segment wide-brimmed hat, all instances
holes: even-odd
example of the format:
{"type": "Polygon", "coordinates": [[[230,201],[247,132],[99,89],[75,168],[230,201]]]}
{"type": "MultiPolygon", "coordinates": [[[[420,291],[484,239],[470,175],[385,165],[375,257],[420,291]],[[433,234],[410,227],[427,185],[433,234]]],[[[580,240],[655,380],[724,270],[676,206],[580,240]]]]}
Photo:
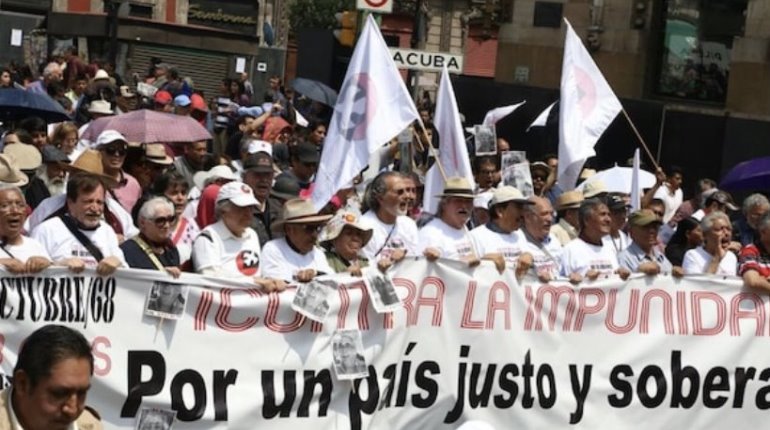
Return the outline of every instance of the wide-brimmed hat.
{"type": "Polygon", "coordinates": [[[570,209],[578,209],[580,205],[584,199],[584,195],[580,191],[572,190],[564,192],[557,198],[556,205],[556,210],[559,211],[570,209]]]}
{"type": "Polygon", "coordinates": [[[90,103],[88,108],[88,112],[94,114],[99,114],[110,115],[115,114],[111,107],[111,105],[108,101],[102,100],[95,100],[90,103]]]}
{"type": "Polygon", "coordinates": [[[515,187],[507,185],[496,189],[493,191],[493,195],[488,205],[490,209],[495,206],[501,204],[511,202],[522,204],[533,204],[535,203],[529,200],[515,187]]]}
{"type": "Polygon", "coordinates": [[[224,185],[219,189],[216,200],[217,203],[224,201],[229,201],[233,204],[240,207],[254,206],[258,206],[259,203],[254,196],[252,188],[243,182],[233,181],[224,185]]]}
{"type": "Polygon", "coordinates": [[[340,234],[345,227],[350,227],[358,230],[364,233],[362,246],[366,246],[373,234],[373,230],[361,224],[361,215],[356,211],[346,207],[338,210],[325,226],[319,237],[319,242],[325,242],[335,240],[340,234]]]}
{"type": "Polygon", "coordinates": [[[644,227],[654,223],[663,224],[663,222],[661,218],[651,210],[647,209],[643,209],[634,212],[629,215],[628,222],[632,226],[644,227]]]}
{"type": "Polygon", "coordinates": [[[456,197],[474,199],[475,195],[470,181],[463,177],[451,177],[446,180],[443,192],[439,194],[435,197],[456,197]]]}
{"type": "Polygon", "coordinates": [[[22,172],[19,168],[15,166],[15,161],[13,157],[7,154],[0,154],[0,183],[20,187],[26,185],[29,180],[27,175],[22,172]]]}
{"type": "Polygon", "coordinates": [[[233,181],[239,180],[239,178],[231,168],[225,165],[217,165],[206,171],[202,171],[196,172],[193,176],[193,183],[201,192],[205,187],[207,182],[214,179],[227,179],[233,181]]]}
{"type": "Polygon", "coordinates": [[[167,153],[164,145],[160,143],[151,143],[145,145],[145,159],[149,162],[151,162],[155,164],[164,165],[164,166],[173,164],[173,160],[167,153]]]}
{"type": "Polygon", "coordinates": [[[20,143],[4,146],[3,153],[12,156],[16,167],[24,171],[36,170],[42,163],[42,157],[40,151],[34,146],[29,144],[20,143]]]}
{"type": "Polygon", "coordinates": [[[63,164],[62,166],[71,173],[75,174],[80,173],[93,175],[97,177],[101,180],[105,187],[112,188],[116,187],[119,182],[112,177],[105,175],[102,160],[102,155],[100,151],[92,149],[87,149],[82,152],[75,161],[70,164],[63,164]]]}
{"type": "Polygon", "coordinates": [[[278,177],[275,181],[271,190],[270,195],[273,197],[284,200],[291,200],[299,197],[301,188],[297,181],[289,177],[278,177]]]}
{"type": "Polygon", "coordinates": [[[297,198],[285,201],[282,212],[282,218],[271,225],[271,230],[279,230],[286,224],[309,224],[324,223],[333,217],[330,215],[319,215],[315,209],[311,201],[297,198]]]}
{"type": "Polygon", "coordinates": [[[601,180],[597,179],[586,184],[583,188],[583,195],[585,199],[592,198],[608,192],[605,183],[601,180]]]}

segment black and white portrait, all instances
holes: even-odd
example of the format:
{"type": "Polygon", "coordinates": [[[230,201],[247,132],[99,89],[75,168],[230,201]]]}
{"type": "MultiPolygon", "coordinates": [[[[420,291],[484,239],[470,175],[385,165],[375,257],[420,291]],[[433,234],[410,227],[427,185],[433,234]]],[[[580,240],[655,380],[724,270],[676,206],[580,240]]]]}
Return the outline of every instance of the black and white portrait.
{"type": "Polygon", "coordinates": [[[170,430],[174,422],[176,416],[176,412],[172,410],[167,410],[151,408],[142,408],[139,413],[136,426],[136,430],[170,430]]]}
{"type": "Polygon", "coordinates": [[[334,333],[332,340],[333,358],[335,370],[338,379],[355,379],[367,376],[367,365],[366,360],[363,354],[363,345],[360,331],[353,329],[348,330],[339,330],[334,333]]]}
{"type": "Polygon", "coordinates": [[[145,314],[166,319],[181,319],[184,313],[185,306],[187,299],[187,287],[183,285],[159,281],[155,281],[148,294],[145,309],[145,314]]]}
{"type": "Polygon", "coordinates": [[[331,280],[314,279],[311,282],[299,284],[297,291],[292,302],[292,308],[306,317],[319,322],[323,322],[330,310],[329,299],[333,293],[337,288],[337,283],[331,280]]]}
{"type": "Polygon", "coordinates": [[[517,188],[526,198],[533,196],[534,192],[533,182],[531,175],[530,166],[528,162],[522,162],[512,166],[514,182],[513,186],[517,188]]]}
{"type": "Polygon", "coordinates": [[[475,152],[477,156],[482,155],[493,155],[497,153],[497,141],[496,132],[494,126],[480,125],[476,125],[474,128],[474,132],[475,152]]]}
{"type": "Polygon", "coordinates": [[[378,313],[389,312],[393,311],[401,306],[401,301],[393,284],[390,278],[387,274],[383,273],[376,267],[370,267],[363,271],[364,282],[367,288],[369,294],[372,299],[373,306],[378,313]]]}
{"type": "Polygon", "coordinates": [[[526,156],[526,151],[505,151],[501,153],[501,166],[502,170],[510,166],[527,161],[526,156]]]}

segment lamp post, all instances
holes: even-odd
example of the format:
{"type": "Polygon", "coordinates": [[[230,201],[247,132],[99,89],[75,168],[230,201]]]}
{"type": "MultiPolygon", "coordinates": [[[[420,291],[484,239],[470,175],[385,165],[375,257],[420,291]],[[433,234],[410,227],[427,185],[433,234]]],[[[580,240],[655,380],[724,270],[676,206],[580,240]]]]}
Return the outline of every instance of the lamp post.
{"type": "Polygon", "coordinates": [[[107,15],[107,33],[109,38],[108,59],[109,63],[114,67],[116,63],[117,51],[118,17],[120,6],[128,0],[104,0],[104,9],[107,15]]]}

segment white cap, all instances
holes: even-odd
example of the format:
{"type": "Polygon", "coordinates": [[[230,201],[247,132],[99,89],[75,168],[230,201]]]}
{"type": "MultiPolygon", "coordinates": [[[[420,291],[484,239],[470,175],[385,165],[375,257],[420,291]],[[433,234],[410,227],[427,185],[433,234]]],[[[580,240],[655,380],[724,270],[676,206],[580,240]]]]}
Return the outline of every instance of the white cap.
{"type": "Polygon", "coordinates": [[[94,76],[93,80],[106,80],[110,79],[109,75],[108,74],[105,70],[101,69],[99,69],[94,76]]]}
{"type": "Polygon", "coordinates": [[[111,105],[108,101],[102,100],[95,100],[90,103],[88,108],[88,112],[91,113],[110,115],[115,114],[111,107],[111,105]]]}
{"type": "Polygon", "coordinates": [[[194,185],[201,191],[205,188],[207,182],[212,179],[225,179],[233,181],[238,181],[240,178],[235,174],[231,168],[225,165],[217,165],[206,171],[202,171],[196,172],[193,176],[194,185]]]}
{"type": "Polygon", "coordinates": [[[255,206],[260,205],[253,194],[252,188],[242,182],[234,181],[235,182],[230,182],[222,186],[218,192],[216,202],[218,203],[222,201],[229,201],[239,207],[255,206]]]}
{"type": "Polygon", "coordinates": [[[109,144],[118,141],[122,141],[127,143],[127,141],[123,135],[119,132],[115,130],[103,130],[99,135],[93,148],[98,148],[109,144]]]}
{"type": "Polygon", "coordinates": [[[265,152],[272,156],[272,151],[273,149],[270,143],[263,140],[250,140],[247,150],[248,154],[254,154],[258,152],[265,152]]]}

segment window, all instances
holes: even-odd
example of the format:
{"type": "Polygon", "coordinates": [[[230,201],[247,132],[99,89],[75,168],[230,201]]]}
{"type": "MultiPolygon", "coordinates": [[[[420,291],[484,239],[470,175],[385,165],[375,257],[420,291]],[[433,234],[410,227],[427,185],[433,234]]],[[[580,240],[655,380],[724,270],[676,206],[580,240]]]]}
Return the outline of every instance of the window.
{"type": "Polygon", "coordinates": [[[726,96],[730,65],[730,56],[733,38],[743,34],[747,0],[664,0],[662,32],[663,31],[659,72],[655,84],[655,92],[661,96],[705,102],[724,103],[726,96]]]}

